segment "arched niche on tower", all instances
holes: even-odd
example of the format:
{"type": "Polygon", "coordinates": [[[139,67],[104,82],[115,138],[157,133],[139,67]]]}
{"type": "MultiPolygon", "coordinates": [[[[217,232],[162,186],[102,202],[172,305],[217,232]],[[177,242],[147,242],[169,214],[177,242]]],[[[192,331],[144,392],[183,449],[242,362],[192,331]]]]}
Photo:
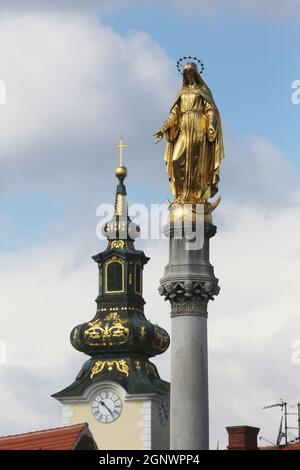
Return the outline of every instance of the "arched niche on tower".
{"type": "Polygon", "coordinates": [[[125,292],[125,262],[123,259],[113,256],[113,257],[105,261],[104,269],[105,275],[105,293],[109,294],[125,292]]]}

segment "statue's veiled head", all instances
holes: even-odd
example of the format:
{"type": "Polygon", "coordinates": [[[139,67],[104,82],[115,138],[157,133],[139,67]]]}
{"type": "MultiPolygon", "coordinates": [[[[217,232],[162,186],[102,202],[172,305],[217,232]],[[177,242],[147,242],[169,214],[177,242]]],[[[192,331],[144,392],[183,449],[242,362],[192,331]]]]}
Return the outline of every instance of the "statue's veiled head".
{"type": "Polygon", "coordinates": [[[183,74],[183,85],[186,86],[194,82],[198,84],[202,83],[202,79],[201,79],[199,71],[198,72],[197,65],[193,62],[189,62],[184,65],[183,74]]]}

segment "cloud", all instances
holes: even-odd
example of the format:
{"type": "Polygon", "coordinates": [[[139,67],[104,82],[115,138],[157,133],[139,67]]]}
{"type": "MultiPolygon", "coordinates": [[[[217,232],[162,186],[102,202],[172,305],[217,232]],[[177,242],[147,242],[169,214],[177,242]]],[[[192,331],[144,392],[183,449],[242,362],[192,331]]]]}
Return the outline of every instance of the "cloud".
{"type": "MultiPolygon", "coordinates": [[[[1,419],[0,431],[1,435],[6,435],[34,431],[38,429],[56,427],[61,425],[61,407],[48,397],[51,393],[58,385],[57,377],[64,381],[64,377],[59,368],[47,370],[47,367],[38,369],[34,369],[29,366],[16,366],[6,367],[0,366],[0,391],[1,403],[0,407],[1,419]]],[[[67,369],[66,362],[64,368],[65,373],[67,369]]]]}
{"type": "Polygon", "coordinates": [[[100,202],[112,202],[116,182],[113,175],[118,161],[117,150],[112,147],[122,133],[130,147],[125,156],[125,163],[129,168],[128,181],[137,188],[143,184],[144,173],[146,168],[148,180],[155,182],[149,190],[149,198],[166,178],[161,148],[155,146],[152,135],[160,126],[178,85],[176,81],[176,72],[169,57],[149,35],[137,32],[124,37],[101,25],[93,16],[58,13],[49,14],[44,13],[8,14],[0,16],[0,53],[2,57],[1,79],[5,80],[7,85],[7,104],[0,107],[1,123],[0,160],[1,234],[2,247],[14,238],[18,243],[24,211],[20,217],[10,201],[13,197],[28,202],[27,225],[36,225],[36,215],[33,200],[45,201],[45,214],[53,205],[60,208],[57,225],[54,216],[50,225],[45,224],[42,236],[49,236],[50,229],[53,237],[70,238],[82,237],[85,228],[90,239],[95,239],[95,209],[100,202]],[[81,224],[81,232],[73,229],[81,224]]]}
{"type": "Polygon", "coordinates": [[[1,107],[1,188],[12,187],[18,184],[30,183],[33,189],[52,187],[54,180],[58,192],[65,192],[66,188],[75,195],[79,183],[84,184],[88,175],[90,187],[95,186],[101,172],[105,173],[114,169],[113,158],[117,162],[117,152],[111,147],[122,131],[131,144],[130,154],[133,158],[154,149],[152,134],[160,124],[161,109],[171,100],[170,89],[176,88],[171,61],[160,47],[146,33],[135,33],[123,38],[108,27],[102,27],[94,18],[79,15],[47,14],[31,14],[22,15],[5,15],[0,18],[0,51],[2,58],[1,78],[7,82],[7,105],[1,107]],[[146,147],[143,143],[142,135],[148,135],[146,147]],[[93,183],[91,179],[92,169],[97,171],[93,183]]]}
{"type": "Polygon", "coordinates": [[[220,191],[224,199],[234,201],[238,200],[241,205],[245,203],[268,210],[272,210],[297,203],[299,192],[299,181],[293,169],[281,150],[275,146],[269,141],[261,137],[252,135],[244,136],[235,136],[231,129],[225,129],[225,150],[226,156],[222,163],[221,172],[221,176],[220,191]]]}
{"type": "Polygon", "coordinates": [[[39,12],[47,10],[47,11],[86,12],[100,13],[110,11],[124,10],[129,7],[142,8],[156,8],[156,4],[163,5],[167,7],[171,4],[173,9],[177,6],[179,13],[184,13],[190,17],[194,16],[195,11],[208,16],[226,12],[237,14],[252,15],[256,17],[261,17],[267,20],[283,20],[295,18],[300,8],[300,0],[287,0],[283,3],[282,0],[272,0],[272,9],[269,0],[245,0],[241,2],[238,0],[213,0],[199,4],[199,0],[166,0],[162,1],[154,0],[114,0],[113,3],[108,0],[85,0],[84,4],[79,0],[53,0],[49,3],[42,0],[28,0],[25,5],[21,0],[10,0],[9,3],[2,2],[0,9],[21,12],[34,11],[39,12]]]}
{"type": "Polygon", "coordinates": [[[6,346],[6,364],[0,364],[0,411],[1,417],[0,434],[26,432],[42,428],[61,425],[61,405],[49,396],[70,384],[75,378],[84,360],[84,356],[75,352],[69,341],[69,334],[74,325],[93,317],[95,313],[95,302],[97,283],[97,267],[86,255],[83,263],[78,267],[79,252],[74,247],[70,248],[66,245],[48,245],[38,246],[22,251],[23,264],[19,253],[14,252],[2,254],[0,275],[1,297],[0,305],[1,317],[1,340],[6,346]],[[11,281],[15,276],[15,283],[11,281]]]}

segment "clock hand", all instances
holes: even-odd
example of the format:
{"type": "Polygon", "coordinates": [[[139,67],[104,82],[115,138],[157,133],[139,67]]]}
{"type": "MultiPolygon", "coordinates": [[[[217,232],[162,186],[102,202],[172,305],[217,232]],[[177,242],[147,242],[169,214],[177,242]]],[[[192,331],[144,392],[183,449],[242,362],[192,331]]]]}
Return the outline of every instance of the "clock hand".
{"type": "Polygon", "coordinates": [[[112,413],[111,409],[107,406],[103,400],[102,401],[101,399],[100,404],[106,408],[108,410],[110,414],[112,413]]]}

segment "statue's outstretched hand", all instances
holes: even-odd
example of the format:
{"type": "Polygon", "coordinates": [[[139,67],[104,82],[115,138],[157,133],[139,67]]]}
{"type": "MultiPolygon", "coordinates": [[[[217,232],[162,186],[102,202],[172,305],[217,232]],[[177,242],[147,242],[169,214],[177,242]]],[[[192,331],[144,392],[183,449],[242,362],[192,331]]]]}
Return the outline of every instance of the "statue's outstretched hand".
{"type": "Polygon", "coordinates": [[[158,131],[153,135],[155,138],[155,143],[159,143],[162,139],[164,135],[163,131],[160,130],[158,131]]]}

